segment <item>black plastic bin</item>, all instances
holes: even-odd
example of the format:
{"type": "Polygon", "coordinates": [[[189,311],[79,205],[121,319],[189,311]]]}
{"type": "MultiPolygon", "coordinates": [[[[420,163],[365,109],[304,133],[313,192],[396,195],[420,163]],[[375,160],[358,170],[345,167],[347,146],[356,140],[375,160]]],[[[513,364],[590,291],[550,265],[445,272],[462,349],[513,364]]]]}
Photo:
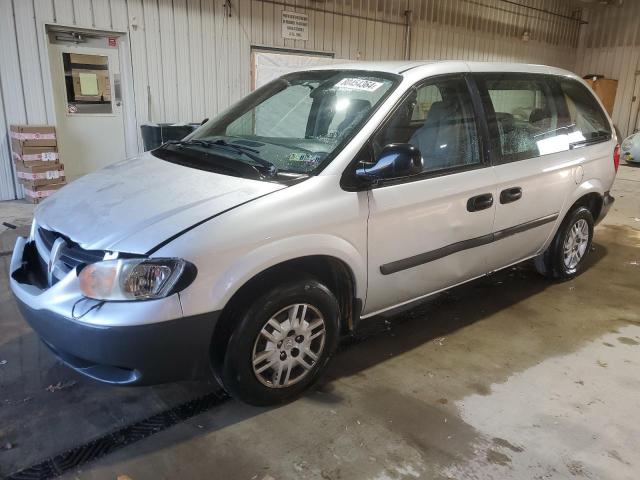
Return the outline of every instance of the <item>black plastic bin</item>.
{"type": "Polygon", "coordinates": [[[145,124],[140,127],[145,151],[153,150],[169,140],[180,140],[182,139],[194,131],[201,124],[186,124],[176,125],[169,123],[160,123],[158,124],[145,124]]]}

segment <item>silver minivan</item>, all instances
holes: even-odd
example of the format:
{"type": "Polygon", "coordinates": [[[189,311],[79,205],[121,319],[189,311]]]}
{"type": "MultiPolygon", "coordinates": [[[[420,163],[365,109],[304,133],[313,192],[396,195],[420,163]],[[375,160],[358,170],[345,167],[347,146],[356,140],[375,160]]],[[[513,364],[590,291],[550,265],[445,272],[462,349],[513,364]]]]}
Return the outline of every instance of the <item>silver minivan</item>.
{"type": "Polygon", "coordinates": [[[598,99],[580,78],[565,70],[535,65],[458,62],[390,62],[328,66],[289,74],[261,87],[184,139],[78,179],[38,206],[29,237],[17,240],[11,263],[10,285],[25,318],[50,349],[70,367],[96,380],[119,385],[139,385],[214,375],[233,396],[253,404],[268,405],[295,398],[317,379],[335,350],[339,337],[354,330],[359,321],[531,258],[540,272],[558,280],[578,275],[590,248],[595,224],[605,215],[614,199],[609,194],[620,158],[614,128],[598,99]]]}

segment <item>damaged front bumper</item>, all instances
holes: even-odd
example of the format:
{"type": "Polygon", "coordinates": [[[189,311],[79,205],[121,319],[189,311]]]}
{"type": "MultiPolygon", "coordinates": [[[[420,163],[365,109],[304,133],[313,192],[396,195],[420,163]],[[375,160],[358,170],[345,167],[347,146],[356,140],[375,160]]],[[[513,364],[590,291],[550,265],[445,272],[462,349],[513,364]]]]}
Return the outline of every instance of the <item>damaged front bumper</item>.
{"type": "Polygon", "coordinates": [[[183,318],[178,294],[155,300],[119,302],[101,302],[86,298],[80,292],[76,270],[71,271],[51,287],[45,288],[38,280],[41,267],[34,243],[20,236],[16,243],[10,266],[10,286],[25,319],[50,349],[65,363],[80,373],[103,382],[124,385],[142,385],[202,377],[210,373],[209,351],[214,327],[218,317],[217,312],[183,318]]]}

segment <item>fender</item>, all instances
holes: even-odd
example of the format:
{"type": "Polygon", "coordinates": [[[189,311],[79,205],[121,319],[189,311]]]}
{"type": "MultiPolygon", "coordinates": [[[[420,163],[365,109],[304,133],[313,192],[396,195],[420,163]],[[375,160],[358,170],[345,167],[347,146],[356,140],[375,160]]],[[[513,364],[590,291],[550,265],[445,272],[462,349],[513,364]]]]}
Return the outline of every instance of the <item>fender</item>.
{"type": "Polygon", "coordinates": [[[339,237],[326,234],[311,234],[292,237],[280,240],[261,246],[240,258],[222,273],[211,287],[211,303],[217,309],[222,309],[236,292],[247,282],[260,273],[271,267],[284,262],[307,256],[314,256],[323,255],[336,258],[344,262],[351,270],[355,284],[355,293],[358,298],[364,299],[366,294],[366,264],[362,254],[350,243],[339,237]]]}

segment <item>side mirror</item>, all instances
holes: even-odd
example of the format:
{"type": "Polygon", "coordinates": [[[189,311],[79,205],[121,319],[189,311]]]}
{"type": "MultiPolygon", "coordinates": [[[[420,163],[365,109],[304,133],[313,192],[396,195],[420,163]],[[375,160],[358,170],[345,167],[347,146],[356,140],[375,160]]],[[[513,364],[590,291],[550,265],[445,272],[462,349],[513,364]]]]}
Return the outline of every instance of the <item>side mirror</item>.
{"type": "Polygon", "coordinates": [[[384,147],[378,158],[376,164],[368,168],[360,168],[356,170],[356,177],[362,180],[369,181],[377,179],[384,179],[402,177],[416,175],[423,171],[423,162],[421,152],[414,146],[405,142],[405,144],[390,144],[384,147]]]}

